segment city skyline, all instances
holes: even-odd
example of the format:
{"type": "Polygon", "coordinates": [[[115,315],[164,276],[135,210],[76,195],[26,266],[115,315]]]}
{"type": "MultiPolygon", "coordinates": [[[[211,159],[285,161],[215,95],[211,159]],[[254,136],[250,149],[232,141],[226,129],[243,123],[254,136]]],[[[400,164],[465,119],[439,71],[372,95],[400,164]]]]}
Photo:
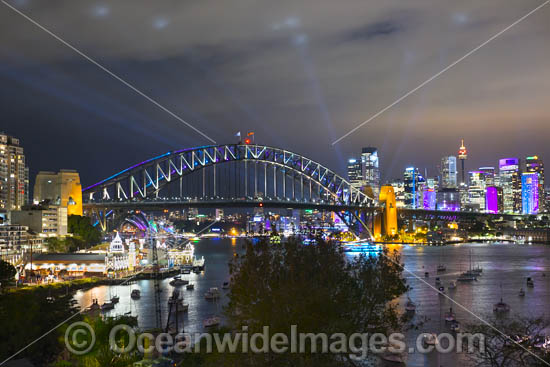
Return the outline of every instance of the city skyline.
{"type": "MultiPolygon", "coordinates": [[[[540,11],[443,77],[332,148],[329,142],[449,63],[540,4],[533,0],[494,11],[498,2],[453,4],[428,1],[411,6],[396,2],[374,3],[358,9],[352,4],[334,6],[328,2],[315,5],[323,12],[311,13],[306,1],[283,6],[272,12],[263,12],[261,3],[244,12],[226,8],[227,17],[216,17],[217,27],[208,27],[213,22],[196,22],[197,14],[215,18],[220,9],[210,4],[195,5],[182,13],[160,7],[144,15],[134,3],[100,4],[79,3],[65,4],[63,16],[55,11],[55,5],[43,9],[29,0],[9,3],[131,81],[221,143],[231,142],[235,131],[255,130],[258,143],[289,148],[326,164],[344,175],[347,157],[365,145],[378,147],[383,181],[398,176],[405,166],[436,167],[442,155],[455,154],[455,140],[463,136],[470,150],[466,170],[490,164],[503,157],[550,156],[544,137],[550,114],[544,105],[548,91],[544,61],[549,59],[543,36],[549,30],[547,8],[540,11]],[[133,37],[125,37],[115,30],[118,25],[134,31],[133,37]],[[200,33],[201,43],[194,42],[200,33]]],[[[94,182],[138,161],[175,149],[202,145],[209,142],[120,84],[14,12],[7,8],[0,14],[1,24],[15,32],[4,32],[0,55],[3,64],[0,105],[4,113],[2,130],[21,139],[29,158],[32,178],[40,170],[79,169],[84,183],[94,182]]]]}

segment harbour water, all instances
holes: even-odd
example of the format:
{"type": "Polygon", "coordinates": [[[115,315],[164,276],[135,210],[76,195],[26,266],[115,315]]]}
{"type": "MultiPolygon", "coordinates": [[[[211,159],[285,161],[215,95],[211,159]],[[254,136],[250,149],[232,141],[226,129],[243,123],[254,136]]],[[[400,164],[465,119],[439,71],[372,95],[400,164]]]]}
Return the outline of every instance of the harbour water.
{"type": "MultiPolygon", "coordinates": [[[[550,298],[550,247],[538,245],[488,244],[462,244],[442,247],[410,246],[396,246],[391,248],[400,252],[406,269],[404,275],[412,289],[408,296],[418,305],[413,321],[428,318],[421,328],[408,334],[407,341],[411,346],[420,332],[450,333],[444,321],[440,322],[439,316],[447,311],[451,305],[460,323],[479,322],[474,315],[484,318],[493,315],[493,305],[502,297],[511,307],[510,315],[535,316],[549,313],[547,305],[550,298]],[[470,267],[470,253],[474,266],[482,266],[483,272],[476,282],[458,284],[455,290],[447,290],[448,283],[470,267]],[[438,295],[426,282],[435,287],[435,277],[440,277],[449,297],[462,305],[465,309],[453,304],[451,300],[438,295]],[[448,267],[445,272],[437,274],[436,269],[440,261],[448,267]],[[526,277],[534,278],[535,288],[526,288],[526,277]],[[526,297],[518,297],[519,288],[525,288],[526,297]],[[425,272],[431,273],[428,278],[424,277],[425,272]]],[[[237,254],[243,252],[243,240],[229,239],[204,239],[196,243],[195,254],[206,258],[206,270],[200,274],[181,275],[195,285],[195,290],[186,290],[185,286],[181,287],[185,302],[189,303],[189,311],[184,318],[185,332],[203,332],[203,320],[215,314],[221,314],[223,305],[227,300],[221,284],[229,279],[228,262],[237,254]],[[215,303],[204,299],[204,293],[211,287],[218,287],[222,293],[222,299],[215,303]]],[[[75,294],[81,306],[89,306],[93,298],[97,298],[100,304],[114,295],[120,296],[120,303],[106,315],[114,316],[129,312],[138,318],[140,328],[154,327],[155,314],[153,280],[141,280],[131,285],[98,287],[75,294]],[[141,289],[141,299],[135,300],[130,299],[130,291],[136,288],[141,289]]],[[[435,354],[423,355],[417,353],[409,356],[406,366],[465,366],[464,359],[453,353],[439,356],[435,354]]],[[[163,319],[166,319],[168,298],[172,291],[169,278],[161,281],[161,305],[163,309],[163,319]]],[[[405,294],[399,301],[402,307],[407,299],[405,294]]]]}

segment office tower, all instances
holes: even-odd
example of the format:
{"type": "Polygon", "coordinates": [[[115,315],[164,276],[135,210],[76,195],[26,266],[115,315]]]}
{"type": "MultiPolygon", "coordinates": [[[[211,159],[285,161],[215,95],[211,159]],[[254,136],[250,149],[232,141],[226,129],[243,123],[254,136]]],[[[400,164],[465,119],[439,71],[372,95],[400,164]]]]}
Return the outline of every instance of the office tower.
{"type": "Polygon", "coordinates": [[[0,211],[4,211],[17,210],[27,203],[28,197],[28,169],[26,166],[24,151],[20,144],[19,139],[0,132],[0,211]]]}
{"type": "Polygon", "coordinates": [[[465,160],[466,160],[468,156],[466,147],[464,145],[464,141],[462,138],[460,149],[459,147],[458,156],[459,160],[460,158],[461,164],[461,178],[460,183],[464,185],[466,184],[465,177],[465,160]]]}
{"type": "Polygon", "coordinates": [[[521,187],[522,197],[522,214],[538,214],[539,210],[539,176],[537,172],[526,172],[522,174],[522,183],[521,187]]]}
{"type": "Polygon", "coordinates": [[[413,167],[409,167],[405,169],[403,183],[404,181],[404,195],[405,207],[414,209],[422,207],[421,198],[422,200],[422,191],[425,181],[423,177],[418,174],[418,168],[413,167]]]}
{"type": "Polygon", "coordinates": [[[544,169],[544,165],[542,160],[537,156],[531,156],[526,158],[526,173],[537,173],[538,177],[539,193],[539,212],[544,211],[545,197],[545,190],[544,186],[545,184],[544,169]]]}
{"type": "Polygon", "coordinates": [[[63,169],[57,173],[45,171],[39,172],[36,178],[34,188],[34,203],[36,204],[48,200],[50,205],[54,205],[67,208],[68,215],[83,215],[82,204],[82,190],[79,175],[76,171],[63,169]]]}
{"type": "Polygon", "coordinates": [[[503,193],[502,188],[494,186],[487,186],[486,189],[485,199],[485,203],[486,212],[494,214],[501,213],[503,206],[503,193]]]}
{"type": "Polygon", "coordinates": [[[457,180],[457,160],[456,156],[444,156],[441,161],[440,171],[441,181],[441,188],[456,188],[458,183],[457,180]]]}
{"type": "Polygon", "coordinates": [[[485,194],[486,188],[484,172],[480,171],[469,171],[468,197],[468,202],[467,207],[473,211],[482,212],[485,210],[485,194]]]}
{"type": "Polygon", "coordinates": [[[361,162],[354,158],[352,158],[348,160],[347,169],[348,175],[348,179],[352,186],[359,189],[363,186],[362,174],[361,169],[361,162]]]}
{"type": "Polygon", "coordinates": [[[493,167],[481,167],[480,166],[479,171],[483,173],[484,177],[484,180],[486,187],[491,186],[498,186],[496,181],[495,172],[495,168],[493,167]]]}
{"type": "Polygon", "coordinates": [[[521,213],[521,185],[520,164],[520,160],[517,158],[506,158],[504,159],[500,159],[499,164],[499,175],[500,185],[503,191],[503,213],[521,213]]]}
{"type": "Polygon", "coordinates": [[[393,181],[389,184],[393,187],[396,200],[396,206],[399,208],[404,208],[405,206],[405,190],[404,181],[399,179],[397,179],[393,181]]]}
{"type": "Polygon", "coordinates": [[[365,186],[370,187],[372,190],[375,198],[378,198],[380,190],[380,182],[379,159],[377,149],[373,147],[366,147],[362,149],[361,157],[362,177],[364,181],[365,186]]]}

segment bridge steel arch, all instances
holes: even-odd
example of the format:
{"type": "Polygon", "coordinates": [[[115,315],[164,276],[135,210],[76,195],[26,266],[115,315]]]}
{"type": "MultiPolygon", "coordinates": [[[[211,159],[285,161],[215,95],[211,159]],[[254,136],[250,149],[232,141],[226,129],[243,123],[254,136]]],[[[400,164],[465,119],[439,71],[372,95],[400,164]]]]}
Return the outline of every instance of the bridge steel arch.
{"type": "Polygon", "coordinates": [[[291,172],[298,174],[301,180],[309,181],[317,186],[319,194],[336,204],[360,207],[374,207],[374,200],[358,189],[352,186],[347,180],[321,164],[301,155],[283,149],[260,145],[230,144],[232,145],[220,145],[204,146],[174,151],[143,161],[84,189],[83,194],[84,203],[138,201],[156,198],[161,190],[168,185],[188,175],[205,168],[229,162],[259,162],[279,168],[283,171],[283,176],[291,172]]]}

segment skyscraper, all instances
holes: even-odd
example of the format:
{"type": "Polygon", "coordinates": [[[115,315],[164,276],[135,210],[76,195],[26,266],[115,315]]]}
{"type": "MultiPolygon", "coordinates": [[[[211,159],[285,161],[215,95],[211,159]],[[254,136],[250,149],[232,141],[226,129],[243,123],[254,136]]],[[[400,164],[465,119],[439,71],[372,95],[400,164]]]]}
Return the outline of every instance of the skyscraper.
{"type": "Polygon", "coordinates": [[[503,191],[503,213],[520,213],[522,204],[521,191],[520,159],[516,158],[506,158],[504,159],[500,159],[499,164],[499,175],[500,185],[503,191]]]}
{"type": "Polygon", "coordinates": [[[422,204],[420,199],[422,198],[419,188],[424,181],[424,179],[420,176],[418,172],[418,168],[412,167],[408,167],[404,172],[404,187],[405,207],[414,209],[419,208],[424,205],[422,204]]]}
{"type": "Polygon", "coordinates": [[[545,184],[544,169],[544,165],[542,160],[537,156],[530,156],[526,158],[526,173],[537,173],[538,177],[539,193],[539,212],[544,211],[545,197],[545,190],[544,186],[545,184]]]}
{"type": "Polygon", "coordinates": [[[479,171],[483,173],[485,183],[486,187],[490,186],[494,186],[496,185],[495,178],[495,167],[481,167],[480,166],[479,171]]]}
{"type": "Polygon", "coordinates": [[[380,181],[379,160],[377,148],[371,147],[366,147],[362,149],[361,157],[362,177],[364,181],[365,186],[372,188],[373,193],[376,199],[378,197],[380,190],[380,181]]]}
{"type": "Polygon", "coordinates": [[[26,166],[25,157],[23,149],[20,145],[19,139],[0,132],[0,211],[6,211],[17,210],[27,203],[28,197],[29,182],[28,177],[28,169],[26,166]]]}
{"type": "Polygon", "coordinates": [[[441,188],[457,188],[457,160],[456,156],[444,156],[441,161],[440,171],[441,179],[441,188]]]}
{"type": "Polygon", "coordinates": [[[347,165],[348,179],[352,186],[359,189],[363,186],[362,174],[361,169],[361,162],[358,160],[354,158],[350,158],[347,165]]]}
{"type": "Polygon", "coordinates": [[[526,172],[522,174],[522,183],[521,187],[522,199],[522,214],[538,214],[539,208],[539,177],[538,173],[534,172],[527,173],[526,172]]]}
{"type": "Polygon", "coordinates": [[[467,207],[474,211],[483,212],[485,209],[485,196],[486,186],[485,181],[484,172],[480,171],[469,171],[468,197],[468,203],[467,207]]]}

